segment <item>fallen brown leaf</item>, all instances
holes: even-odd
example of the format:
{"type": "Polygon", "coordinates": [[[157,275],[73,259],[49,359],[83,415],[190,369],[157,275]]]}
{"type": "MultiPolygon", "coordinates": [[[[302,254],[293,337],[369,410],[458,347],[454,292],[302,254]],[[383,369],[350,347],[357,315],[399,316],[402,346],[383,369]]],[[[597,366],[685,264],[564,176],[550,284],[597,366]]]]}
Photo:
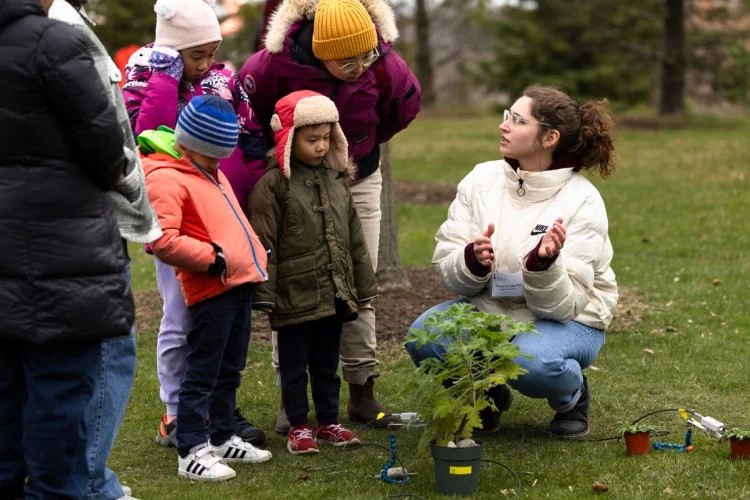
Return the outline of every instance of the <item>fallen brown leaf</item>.
{"type": "Polygon", "coordinates": [[[598,492],[607,492],[610,490],[609,489],[607,484],[603,482],[597,481],[592,484],[592,487],[593,491],[598,492]]]}

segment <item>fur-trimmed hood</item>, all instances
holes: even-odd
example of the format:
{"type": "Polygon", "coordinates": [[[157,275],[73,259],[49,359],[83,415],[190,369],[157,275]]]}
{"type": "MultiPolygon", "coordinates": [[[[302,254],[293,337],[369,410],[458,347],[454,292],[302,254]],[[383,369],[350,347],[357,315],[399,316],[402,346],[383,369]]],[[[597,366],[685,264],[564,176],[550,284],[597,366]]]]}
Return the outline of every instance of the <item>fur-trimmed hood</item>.
{"type": "Polygon", "coordinates": [[[292,146],[296,130],[301,127],[326,123],[331,123],[330,142],[330,147],[324,158],[337,170],[342,171],[346,169],[346,165],[350,162],[348,154],[348,144],[345,136],[339,124],[339,114],[334,102],[327,97],[315,92],[307,90],[303,90],[290,93],[277,102],[271,121],[271,127],[274,133],[275,151],[283,175],[288,179],[291,173],[292,146]]]}
{"type": "MultiPolygon", "coordinates": [[[[271,16],[265,41],[265,47],[272,53],[282,53],[284,46],[284,42],[291,27],[296,23],[303,20],[313,20],[319,0],[284,0],[271,16]]],[[[387,0],[359,0],[370,15],[378,30],[380,36],[385,43],[394,43],[399,35],[393,10],[387,0]]]]}

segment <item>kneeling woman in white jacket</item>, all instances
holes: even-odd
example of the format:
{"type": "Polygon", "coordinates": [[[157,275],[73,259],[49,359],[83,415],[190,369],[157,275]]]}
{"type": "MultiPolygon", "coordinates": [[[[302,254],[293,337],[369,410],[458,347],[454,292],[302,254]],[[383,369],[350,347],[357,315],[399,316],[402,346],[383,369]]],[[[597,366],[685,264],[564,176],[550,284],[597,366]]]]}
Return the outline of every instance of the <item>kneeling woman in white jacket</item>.
{"type": "MultiPolygon", "coordinates": [[[[529,356],[516,359],[529,372],[512,383],[513,388],[529,397],[546,399],[555,412],[549,431],[561,437],[576,437],[588,434],[589,390],[582,369],[591,365],[605,342],[605,331],[611,321],[618,294],[616,279],[610,265],[613,255],[605,206],[600,194],[580,170],[598,171],[603,178],[614,172],[613,122],[601,103],[591,102],[580,105],[558,89],[531,85],[503,116],[500,149],[505,159],[479,164],[461,181],[446,220],[437,233],[433,262],[446,286],[462,297],[429,309],[416,320],[411,328],[422,328],[426,318],[456,302],[470,302],[480,311],[507,314],[520,321],[533,321],[539,334],[520,334],[512,340],[529,356]]],[[[443,344],[406,345],[415,365],[427,358],[440,357],[450,339],[443,337],[443,344]]],[[[506,385],[491,392],[499,411],[508,409],[513,395],[506,385]]],[[[484,431],[496,430],[499,425],[499,412],[483,412],[484,431]]]]}

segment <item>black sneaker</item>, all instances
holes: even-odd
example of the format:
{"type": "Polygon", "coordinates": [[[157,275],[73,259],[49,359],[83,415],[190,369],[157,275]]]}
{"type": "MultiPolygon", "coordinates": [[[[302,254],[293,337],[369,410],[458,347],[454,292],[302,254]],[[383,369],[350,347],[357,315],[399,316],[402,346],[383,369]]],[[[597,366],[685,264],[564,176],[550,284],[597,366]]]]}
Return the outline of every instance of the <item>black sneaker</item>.
{"type": "Polygon", "coordinates": [[[588,435],[590,431],[589,426],[589,391],[586,377],[584,375],[583,380],[583,391],[576,405],[570,410],[564,413],[559,412],[555,414],[550,424],[550,432],[557,437],[568,438],[582,437],[588,435]]]}
{"type": "Polygon", "coordinates": [[[246,420],[240,413],[240,409],[239,407],[235,409],[234,413],[236,421],[236,427],[235,434],[240,437],[245,441],[253,445],[259,445],[264,443],[266,439],[265,432],[246,420]]]}

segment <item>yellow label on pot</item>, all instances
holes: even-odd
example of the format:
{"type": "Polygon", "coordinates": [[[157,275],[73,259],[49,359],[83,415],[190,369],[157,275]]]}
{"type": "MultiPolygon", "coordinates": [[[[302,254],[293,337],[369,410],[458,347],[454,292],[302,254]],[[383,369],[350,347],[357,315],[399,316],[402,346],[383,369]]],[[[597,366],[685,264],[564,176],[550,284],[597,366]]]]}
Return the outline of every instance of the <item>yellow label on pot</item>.
{"type": "Polygon", "coordinates": [[[449,474],[452,475],[468,475],[472,474],[472,467],[470,466],[450,466],[449,469],[449,474]]]}

